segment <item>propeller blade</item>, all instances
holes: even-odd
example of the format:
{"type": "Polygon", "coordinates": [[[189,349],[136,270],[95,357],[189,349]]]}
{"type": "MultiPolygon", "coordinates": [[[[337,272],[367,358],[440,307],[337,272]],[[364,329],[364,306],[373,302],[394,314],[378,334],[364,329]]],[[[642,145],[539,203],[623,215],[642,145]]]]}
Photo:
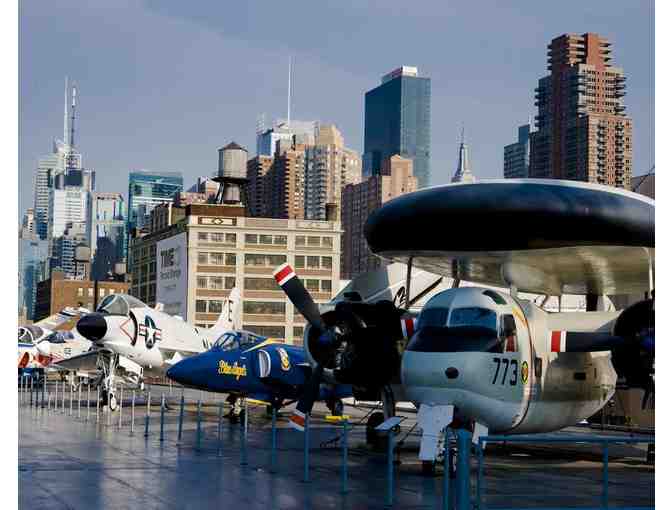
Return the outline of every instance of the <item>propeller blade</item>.
{"type": "Polygon", "coordinates": [[[289,419],[290,426],[300,431],[305,431],[305,417],[310,414],[315,401],[319,396],[319,389],[324,369],[322,365],[317,365],[313,370],[311,376],[304,386],[304,390],[297,404],[295,411],[289,419]]]}
{"type": "Polygon", "coordinates": [[[316,328],[321,332],[326,331],[326,326],[323,321],[318,307],[290,265],[286,263],[277,268],[273,273],[274,278],[293,304],[305,318],[311,326],[316,328]]]}

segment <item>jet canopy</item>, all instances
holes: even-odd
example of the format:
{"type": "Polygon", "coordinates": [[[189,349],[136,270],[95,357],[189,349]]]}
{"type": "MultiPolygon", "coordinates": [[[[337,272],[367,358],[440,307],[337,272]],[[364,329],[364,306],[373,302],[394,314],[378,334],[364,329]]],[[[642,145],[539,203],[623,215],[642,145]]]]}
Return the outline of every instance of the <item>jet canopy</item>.
{"type": "Polygon", "coordinates": [[[44,335],[44,330],[38,326],[34,325],[26,325],[18,328],[18,343],[25,343],[34,344],[36,340],[44,335]]]}
{"type": "Polygon", "coordinates": [[[129,316],[129,309],[142,308],[147,308],[147,305],[138,299],[127,294],[113,294],[106,297],[97,307],[96,312],[112,315],[120,315],[129,316]]]}
{"type": "Polygon", "coordinates": [[[266,338],[247,331],[239,331],[235,332],[227,332],[219,337],[213,346],[213,348],[219,349],[224,351],[228,351],[243,348],[243,349],[251,347],[265,340],[266,338]]]}

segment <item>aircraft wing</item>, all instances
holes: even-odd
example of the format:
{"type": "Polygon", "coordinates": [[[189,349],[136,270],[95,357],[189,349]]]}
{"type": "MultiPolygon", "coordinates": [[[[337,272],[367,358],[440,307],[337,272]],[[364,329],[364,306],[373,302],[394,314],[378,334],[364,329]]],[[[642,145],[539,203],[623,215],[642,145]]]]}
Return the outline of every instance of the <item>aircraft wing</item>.
{"type": "Polygon", "coordinates": [[[95,350],[93,351],[88,351],[84,353],[52,363],[51,367],[67,370],[88,371],[93,371],[97,370],[97,360],[101,352],[95,350]]]}
{"type": "Polygon", "coordinates": [[[432,187],[399,197],[388,202],[370,216],[364,229],[371,252],[386,259],[406,264],[412,256],[413,267],[460,280],[501,287],[515,286],[519,291],[551,295],[570,294],[622,294],[643,293],[653,287],[653,271],[655,267],[655,201],[641,195],[607,186],[570,181],[531,179],[508,179],[432,187]]]}

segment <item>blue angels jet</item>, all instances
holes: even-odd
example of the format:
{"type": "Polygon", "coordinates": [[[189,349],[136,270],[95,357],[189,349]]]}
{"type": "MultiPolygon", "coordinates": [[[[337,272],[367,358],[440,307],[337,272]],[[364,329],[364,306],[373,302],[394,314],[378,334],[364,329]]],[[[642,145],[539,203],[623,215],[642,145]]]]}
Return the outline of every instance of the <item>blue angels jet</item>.
{"type": "MultiPolygon", "coordinates": [[[[229,417],[232,421],[237,420],[241,412],[240,401],[246,398],[263,401],[270,407],[278,409],[297,400],[302,393],[311,373],[311,368],[303,348],[285,344],[280,340],[263,337],[247,331],[233,331],[222,334],[209,351],[181,360],[167,371],[167,377],[183,385],[202,390],[229,394],[228,401],[234,406],[229,417]]],[[[342,414],[343,405],[341,398],[353,396],[350,385],[330,384],[322,384],[319,390],[318,400],[324,400],[332,413],[338,415],[342,414]]]]}

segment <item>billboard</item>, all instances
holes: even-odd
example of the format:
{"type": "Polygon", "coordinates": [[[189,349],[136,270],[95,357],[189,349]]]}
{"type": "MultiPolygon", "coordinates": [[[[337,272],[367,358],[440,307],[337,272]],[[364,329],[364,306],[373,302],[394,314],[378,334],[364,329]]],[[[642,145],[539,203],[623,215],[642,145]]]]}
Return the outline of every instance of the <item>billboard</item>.
{"type": "Polygon", "coordinates": [[[156,302],[164,304],[164,312],[174,315],[179,315],[186,320],[187,316],[188,267],[187,262],[187,233],[182,233],[157,243],[157,267],[156,302]]]}

